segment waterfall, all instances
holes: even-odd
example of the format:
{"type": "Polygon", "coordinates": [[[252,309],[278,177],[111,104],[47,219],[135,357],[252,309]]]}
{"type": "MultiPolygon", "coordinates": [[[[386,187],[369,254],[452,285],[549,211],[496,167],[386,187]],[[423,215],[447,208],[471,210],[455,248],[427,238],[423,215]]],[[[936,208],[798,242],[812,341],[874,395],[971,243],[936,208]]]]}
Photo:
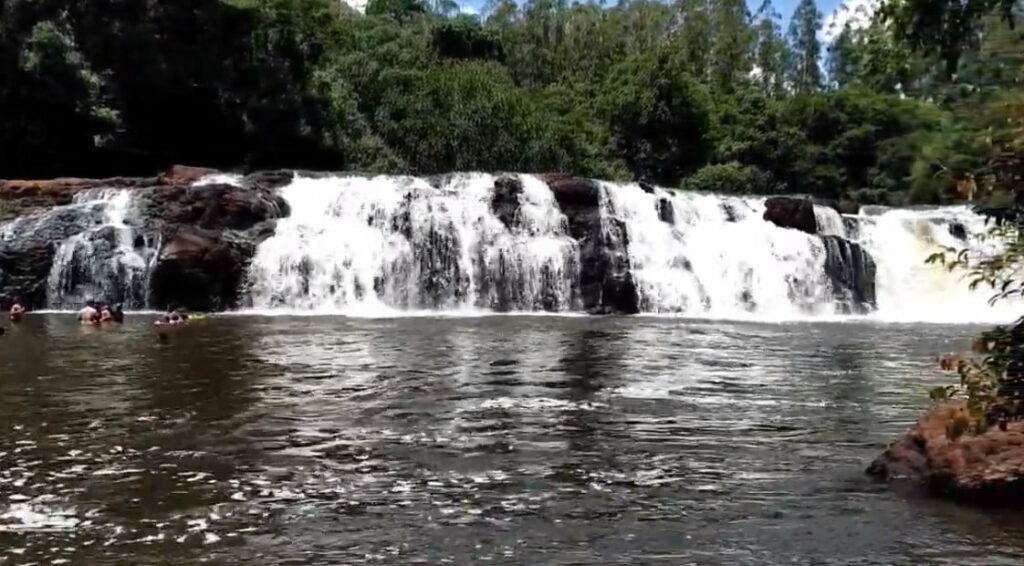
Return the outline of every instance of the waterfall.
{"type": "Polygon", "coordinates": [[[826,249],[818,237],[794,230],[782,229],[762,220],[764,208],[762,198],[741,198],[682,192],[671,194],[659,189],[649,193],[638,185],[604,185],[612,208],[608,213],[622,217],[628,226],[630,258],[639,293],[642,311],[667,312],[713,318],[756,317],[770,319],[787,319],[816,314],[833,314],[836,310],[829,281],[825,273],[826,249]],[[673,211],[670,219],[658,214],[660,201],[670,203],[673,211]]]}
{"type": "Polygon", "coordinates": [[[865,207],[860,215],[846,217],[856,229],[853,239],[863,245],[875,259],[877,270],[878,317],[885,320],[898,321],[1007,322],[1020,315],[1020,301],[1002,302],[990,307],[988,301],[995,291],[982,285],[971,291],[963,272],[951,272],[941,265],[924,263],[927,257],[946,248],[969,248],[972,254],[985,254],[994,252],[996,244],[983,238],[985,227],[985,220],[964,205],[926,209],[891,209],[879,207],[865,207]]]}
{"type": "Polygon", "coordinates": [[[248,287],[254,309],[290,309],[318,312],[353,312],[378,313],[393,309],[493,310],[497,311],[576,310],[579,264],[577,243],[568,236],[566,222],[546,184],[530,176],[499,179],[487,174],[458,174],[441,179],[436,186],[423,179],[404,177],[357,177],[297,178],[280,192],[291,207],[291,216],[278,222],[275,235],[260,245],[252,264],[248,287]]]}
{"type": "Polygon", "coordinates": [[[139,219],[130,190],[103,189],[83,190],[75,195],[73,205],[87,210],[93,220],[92,226],[62,241],[57,248],[48,279],[47,304],[49,308],[64,309],[75,308],[92,299],[124,304],[126,308],[145,308],[148,289],[148,275],[156,247],[142,237],[137,238],[131,224],[139,219]]]}
{"type": "Polygon", "coordinates": [[[830,236],[847,237],[847,231],[842,217],[836,209],[815,204],[814,209],[815,218],[819,234],[823,236],[830,236]]]}
{"type": "Polygon", "coordinates": [[[218,292],[255,311],[381,316],[418,311],[461,313],[522,312],[658,313],[714,319],[801,320],[860,314],[883,321],[1007,322],[1017,317],[1019,302],[988,306],[992,289],[969,289],[963,275],[924,262],[929,255],[947,248],[969,248],[972,254],[992,253],[994,244],[984,239],[985,221],[965,206],[906,209],[863,207],[859,215],[841,215],[832,208],[814,205],[815,230],[808,226],[806,201],[778,198],[766,221],[765,198],[673,191],[641,184],[620,184],[553,175],[463,173],[432,177],[268,173],[250,176],[214,175],[198,180],[185,192],[125,183],[130,188],[77,190],[71,203],[23,216],[0,226],[0,299],[21,295],[37,307],[73,310],[90,298],[123,303],[130,309],[150,308],[154,273],[162,274],[164,285],[178,285],[183,277],[199,292],[218,292]],[[246,212],[276,190],[283,218],[246,212]],[[204,207],[219,214],[225,228],[207,225],[204,207]],[[801,222],[789,223],[785,214],[800,214],[801,222]]]}

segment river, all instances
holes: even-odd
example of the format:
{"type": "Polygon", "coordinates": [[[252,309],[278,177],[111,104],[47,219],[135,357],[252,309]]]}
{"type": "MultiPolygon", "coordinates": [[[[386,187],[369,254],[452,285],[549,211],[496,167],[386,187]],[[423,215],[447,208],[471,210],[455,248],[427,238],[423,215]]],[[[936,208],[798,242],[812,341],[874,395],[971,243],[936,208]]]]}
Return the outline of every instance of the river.
{"type": "Polygon", "coordinates": [[[978,327],[860,322],[756,324],[645,317],[517,316],[384,318],[224,316],[197,322],[159,341],[143,315],[121,328],[100,331],[75,325],[70,315],[33,315],[0,338],[0,563],[495,564],[1020,564],[1024,557],[1024,529],[1020,515],[978,510],[894,491],[863,476],[863,468],[927,407],[926,388],[949,380],[934,368],[937,354],[965,349],[978,327]]]}

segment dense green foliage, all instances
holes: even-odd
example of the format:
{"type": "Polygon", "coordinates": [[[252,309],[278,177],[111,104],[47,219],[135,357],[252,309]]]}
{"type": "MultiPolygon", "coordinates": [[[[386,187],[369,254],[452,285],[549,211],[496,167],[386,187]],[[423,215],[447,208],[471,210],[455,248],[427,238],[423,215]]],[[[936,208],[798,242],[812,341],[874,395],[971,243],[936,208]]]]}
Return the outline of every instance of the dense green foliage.
{"type": "MultiPolygon", "coordinates": [[[[494,1],[483,18],[461,13],[455,3],[414,0],[372,0],[362,15],[337,0],[0,0],[0,177],[148,173],[174,162],[223,167],[306,167],[401,173],[430,173],[457,170],[561,171],[594,177],[647,180],[667,185],[728,192],[799,192],[882,203],[940,202],[954,198],[958,181],[985,156],[970,134],[975,113],[957,111],[965,96],[933,69],[936,55],[914,53],[880,22],[864,30],[845,30],[831,49],[818,43],[821,17],[812,0],[800,2],[785,37],[769,0],[753,15],[742,0],[634,0],[613,5],[559,0],[494,1]],[[829,51],[828,77],[820,62],[829,51]]],[[[996,81],[1020,76],[1004,69],[996,81]]]]}
{"type": "MultiPolygon", "coordinates": [[[[927,259],[967,273],[972,288],[987,287],[993,291],[991,303],[1024,296],[1024,102],[1024,49],[1024,35],[1013,28],[1022,12],[1020,3],[1012,0],[971,0],[955,3],[915,0],[888,6],[882,12],[882,20],[888,23],[894,40],[936,55],[946,63],[943,73],[959,78],[940,93],[950,101],[962,123],[961,138],[971,145],[950,153],[949,158],[958,160],[958,188],[972,196],[978,189],[1004,197],[1003,203],[995,200],[975,207],[990,223],[985,236],[992,245],[986,250],[949,248],[927,259]]],[[[978,356],[970,360],[956,354],[942,359],[942,368],[956,371],[961,379],[957,385],[934,388],[931,399],[944,402],[954,398],[964,400],[959,414],[947,427],[947,435],[954,440],[966,433],[983,434],[995,426],[1005,431],[1009,421],[1024,419],[1024,316],[1008,327],[1000,326],[981,334],[972,348],[978,356]]]]}

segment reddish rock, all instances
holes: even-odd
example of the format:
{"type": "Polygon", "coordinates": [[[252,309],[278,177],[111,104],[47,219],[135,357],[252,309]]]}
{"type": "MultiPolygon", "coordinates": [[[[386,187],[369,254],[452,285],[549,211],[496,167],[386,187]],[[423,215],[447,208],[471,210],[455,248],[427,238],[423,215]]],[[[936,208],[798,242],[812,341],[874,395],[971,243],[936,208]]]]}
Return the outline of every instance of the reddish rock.
{"type": "Polygon", "coordinates": [[[788,228],[800,230],[810,234],[817,234],[818,229],[812,200],[787,197],[773,197],[766,200],[766,209],[763,216],[764,220],[769,221],[783,228],[788,228]]]}
{"type": "Polygon", "coordinates": [[[1004,431],[994,426],[981,435],[966,434],[953,441],[947,436],[947,428],[966,415],[963,404],[944,404],[931,409],[904,435],[871,464],[866,472],[885,480],[909,482],[926,488],[938,494],[977,503],[1024,503],[1024,423],[1010,423],[1004,431]]]}
{"type": "Polygon", "coordinates": [[[215,174],[220,173],[220,171],[213,169],[180,165],[172,165],[160,178],[161,184],[174,185],[188,185],[197,181],[204,177],[215,174]]]}

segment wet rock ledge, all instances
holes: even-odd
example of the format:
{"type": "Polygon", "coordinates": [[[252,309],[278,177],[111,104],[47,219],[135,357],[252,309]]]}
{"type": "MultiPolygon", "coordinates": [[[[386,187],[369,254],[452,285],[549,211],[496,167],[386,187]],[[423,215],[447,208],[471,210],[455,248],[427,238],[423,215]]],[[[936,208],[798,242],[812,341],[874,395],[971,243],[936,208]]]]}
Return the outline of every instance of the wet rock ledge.
{"type": "Polygon", "coordinates": [[[1005,431],[995,427],[979,435],[966,434],[953,441],[947,435],[947,427],[951,427],[965,409],[962,404],[942,404],[931,409],[906,433],[893,444],[867,468],[867,473],[881,480],[889,481],[899,486],[926,490],[931,493],[970,503],[993,505],[1018,505],[1024,502],[1024,422],[1009,423],[1005,431]]]}
{"type": "MultiPolygon", "coordinates": [[[[257,245],[272,234],[275,220],[288,215],[287,203],[277,195],[274,184],[248,178],[244,186],[214,183],[195,185],[195,181],[217,171],[176,165],[162,175],[147,178],[61,179],[42,181],[0,181],[0,210],[19,219],[0,240],[0,305],[18,296],[32,308],[45,307],[48,279],[60,243],[97,223],[88,212],[62,213],[56,207],[72,204],[77,193],[89,190],[128,189],[137,194],[138,213],[129,219],[135,235],[136,247],[148,245],[157,247],[148,289],[132,291],[123,273],[106,273],[104,278],[117,284],[100,289],[101,297],[135,307],[146,306],[161,308],[173,304],[196,310],[226,310],[237,306],[241,284],[257,245]]],[[[92,234],[93,266],[104,266],[112,251],[111,234],[102,230],[92,234]]],[[[75,270],[69,285],[103,286],[89,270],[75,270]]]]}

